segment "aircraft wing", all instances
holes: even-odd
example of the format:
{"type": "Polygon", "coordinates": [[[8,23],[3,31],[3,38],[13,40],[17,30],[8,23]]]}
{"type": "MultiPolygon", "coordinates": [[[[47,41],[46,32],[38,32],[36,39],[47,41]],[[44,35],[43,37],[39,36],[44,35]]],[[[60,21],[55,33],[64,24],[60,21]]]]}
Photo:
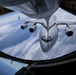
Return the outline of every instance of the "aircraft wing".
{"type": "MultiPolygon", "coordinates": [[[[46,21],[43,19],[34,19],[32,18],[31,20],[27,20],[27,22],[30,22],[35,23],[36,22],[40,22],[44,23],[46,21]]],[[[25,20],[21,19],[20,15],[18,15],[18,20],[25,22],[25,20]]]]}
{"type": "Polygon", "coordinates": [[[46,23],[44,19],[34,19],[28,20],[26,21],[21,19],[19,15],[18,17],[18,21],[19,20],[24,22],[23,25],[20,26],[25,26],[25,24],[30,23],[34,23],[34,25],[39,24],[43,26],[45,28],[47,28],[46,24],[45,26],[46,23]]]}
{"type": "Polygon", "coordinates": [[[56,21],[57,25],[67,25],[65,24],[72,25],[76,25],[76,21],[57,21],[57,23],[56,21]]]}

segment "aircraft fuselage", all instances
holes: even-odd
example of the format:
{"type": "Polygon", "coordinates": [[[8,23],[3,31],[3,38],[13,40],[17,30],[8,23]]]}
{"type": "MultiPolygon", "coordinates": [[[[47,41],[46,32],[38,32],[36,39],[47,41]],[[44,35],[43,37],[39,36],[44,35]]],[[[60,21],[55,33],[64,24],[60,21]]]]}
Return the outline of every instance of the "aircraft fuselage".
{"type": "MultiPolygon", "coordinates": [[[[39,37],[40,41],[41,49],[42,47],[43,52],[47,52],[53,47],[57,40],[58,36],[58,30],[56,22],[55,24],[56,20],[56,16],[54,15],[52,15],[50,19],[47,20],[49,20],[47,24],[46,23],[47,28],[42,27],[40,31],[39,37]],[[52,28],[52,26],[53,26],[53,27],[52,28]]],[[[46,20],[46,22],[47,22],[47,21],[46,20]]]]}

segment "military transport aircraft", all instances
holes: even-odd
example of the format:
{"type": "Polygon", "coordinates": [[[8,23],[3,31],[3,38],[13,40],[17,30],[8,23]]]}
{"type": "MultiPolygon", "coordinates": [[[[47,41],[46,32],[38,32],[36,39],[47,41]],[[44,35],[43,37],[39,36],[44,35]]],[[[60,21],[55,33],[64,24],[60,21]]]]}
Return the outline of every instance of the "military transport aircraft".
{"type": "MultiPolygon", "coordinates": [[[[34,32],[35,31],[38,24],[42,25],[42,29],[40,31],[40,35],[39,35],[41,47],[43,51],[44,52],[48,52],[53,46],[56,42],[58,37],[58,30],[57,26],[60,25],[66,25],[65,33],[66,33],[68,37],[69,35],[69,37],[73,35],[73,31],[71,29],[69,25],[74,25],[76,24],[75,20],[74,22],[72,21],[73,22],[67,21],[69,22],[65,21],[59,22],[56,20],[56,16],[54,15],[53,15],[55,11],[58,11],[56,10],[60,7],[65,10],[75,15],[76,15],[76,0],[4,0],[6,1],[0,0],[0,5],[6,8],[16,11],[18,10],[19,11],[31,18],[40,19],[44,18],[46,22],[46,24],[42,22],[36,21],[38,22],[34,21],[27,21],[23,23],[25,24],[21,25],[22,30],[23,29],[25,29],[28,25],[28,23],[32,22],[34,23],[32,27],[28,30],[31,32],[34,32]],[[49,22],[50,20],[50,24],[49,22]]],[[[0,56],[3,57],[16,61],[18,61],[24,63],[33,64],[29,67],[36,67],[34,68],[38,67],[51,66],[58,64],[58,65],[63,62],[64,63],[66,62],[64,61],[69,62],[69,58],[70,60],[72,59],[74,54],[70,54],[72,55],[72,57],[68,57],[71,55],[68,55],[62,58],[64,59],[63,61],[60,57],[60,59],[56,59],[54,62],[54,60],[40,61],[32,61],[28,60],[28,61],[26,60],[15,58],[4,53],[0,52],[0,56]],[[59,60],[59,64],[58,62],[59,60]]],[[[17,18],[20,19],[20,16],[17,18]]]]}

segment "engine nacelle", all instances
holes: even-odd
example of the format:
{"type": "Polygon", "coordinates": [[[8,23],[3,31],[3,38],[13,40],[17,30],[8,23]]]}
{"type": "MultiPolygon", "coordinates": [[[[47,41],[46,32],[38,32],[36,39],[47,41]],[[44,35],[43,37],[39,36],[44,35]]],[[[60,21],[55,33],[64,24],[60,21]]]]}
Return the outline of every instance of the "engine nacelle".
{"type": "Polygon", "coordinates": [[[71,37],[73,35],[73,31],[68,27],[66,27],[65,32],[68,37],[71,37]]]}
{"type": "Polygon", "coordinates": [[[36,25],[33,25],[29,30],[32,34],[36,29],[37,28],[36,25]]]}
{"type": "Polygon", "coordinates": [[[25,24],[21,25],[21,29],[25,29],[27,27],[28,23],[23,23],[25,24]]]}

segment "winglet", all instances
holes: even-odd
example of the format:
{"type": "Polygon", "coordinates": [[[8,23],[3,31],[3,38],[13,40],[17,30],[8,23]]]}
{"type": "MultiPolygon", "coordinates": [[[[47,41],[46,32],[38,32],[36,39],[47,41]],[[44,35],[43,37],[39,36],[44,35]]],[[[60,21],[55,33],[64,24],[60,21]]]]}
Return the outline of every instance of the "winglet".
{"type": "Polygon", "coordinates": [[[18,14],[18,20],[20,20],[20,16],[18,14]]]}

